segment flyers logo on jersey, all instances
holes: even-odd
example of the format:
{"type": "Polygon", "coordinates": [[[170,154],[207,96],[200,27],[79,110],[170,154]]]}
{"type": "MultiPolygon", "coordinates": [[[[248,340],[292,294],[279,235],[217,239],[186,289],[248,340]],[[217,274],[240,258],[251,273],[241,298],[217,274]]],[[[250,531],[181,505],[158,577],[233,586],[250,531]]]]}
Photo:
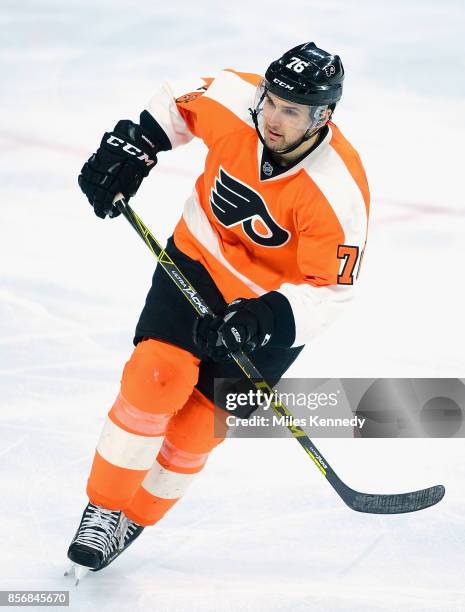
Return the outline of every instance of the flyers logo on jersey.
{"type": "Polygon", "coordinates": [[[291,235],[287,230],[278,225],[271,215],[261,195],[248,186],[226,173],[224,169],[220,167],[218,176],[215,180],[215,185],[211,188],[210,202],[213,213],[220,223],[227,228],[241,224],[244,232],[256,244],[267,247],[279,247],[287,243],[291,235]],[[258,220],[266,228],[267,233],[263,234],[257,224],[258,220]]]}

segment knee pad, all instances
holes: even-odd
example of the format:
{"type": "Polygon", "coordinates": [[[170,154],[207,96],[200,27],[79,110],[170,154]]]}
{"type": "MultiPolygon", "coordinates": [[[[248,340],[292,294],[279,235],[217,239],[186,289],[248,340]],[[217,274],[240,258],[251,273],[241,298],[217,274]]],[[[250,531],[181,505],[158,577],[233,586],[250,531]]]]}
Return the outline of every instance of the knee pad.
{"type": "Polygon", "coordinates": [[[125,400],[139,410],[155,414],[173,414],[182,408],[187,401],[197,381],[199,360],[187,351],[173,345],[153,339],[149,339],[141,342],[137,345],[131,357],[125,366],[121,382],[121,393],[125,400]]]}
{"type": "Polygon", "coordinates": [[[221,442],[225,439],[227,431],[226,422],[227,413],[217,407],[195,388],[189,399],[180,412],[173,416],[169,422],[165,440],[169,444],[164,444],[173,454],[177,451],[192,454],[206,455],[221,442]]]}

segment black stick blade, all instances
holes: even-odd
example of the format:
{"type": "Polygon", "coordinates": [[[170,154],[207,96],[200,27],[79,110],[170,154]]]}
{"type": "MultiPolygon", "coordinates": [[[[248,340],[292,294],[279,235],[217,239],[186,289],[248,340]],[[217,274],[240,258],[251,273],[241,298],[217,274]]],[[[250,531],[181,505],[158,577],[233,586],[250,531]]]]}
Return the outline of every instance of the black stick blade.
{"type": "Polygon", "coordinates": [[[394,514],[414,512],[427,508],[436,504],[442,499],[445,493],[445,488],[441,485],[431,487],[409,493],[397,494],[370,494],[360,493],[353,491],[353,495],[348,496],[348,499],[344,499],[348,506],[357,511],[366,513],[381,514],[394,514]]]}

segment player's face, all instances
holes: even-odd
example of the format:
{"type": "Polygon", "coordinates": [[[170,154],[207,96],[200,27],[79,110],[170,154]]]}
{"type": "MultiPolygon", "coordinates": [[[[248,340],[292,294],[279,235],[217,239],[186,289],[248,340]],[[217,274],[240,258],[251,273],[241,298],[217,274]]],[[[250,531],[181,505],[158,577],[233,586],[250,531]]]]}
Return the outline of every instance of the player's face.
{"type": "Polygon", "coordinates": [[[291,146],[301,139],[310,126],[311,121],[310,119],[308,106],[298,104],[282,99],[268,91],[265,95],[265,99],[263,105],[263,127],[265,144],[270,150],[279,152],[291,146]]]}

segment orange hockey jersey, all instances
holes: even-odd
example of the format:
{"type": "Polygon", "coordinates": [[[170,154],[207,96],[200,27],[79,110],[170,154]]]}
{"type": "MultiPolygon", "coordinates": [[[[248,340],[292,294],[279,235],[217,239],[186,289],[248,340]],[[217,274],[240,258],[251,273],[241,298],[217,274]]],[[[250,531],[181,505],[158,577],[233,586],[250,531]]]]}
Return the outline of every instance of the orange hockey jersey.
{"type": "Polygon", "coordinates": [[[294,315],[296,330],[295,346],[303,344],[327,327],[352,297],[366,240],[369,205],[369,191],[363,167],[357,153],[334,124],[330,123],[326,136],[314,150],[296,165],[277,175],[268,177],[261,169],[263,148],[247,110],[253,106],[256,86],[261,76],[226,69],[213,79],[205,79],[190,91],[174,91],[168,83],[151,100],[147,109],[166,133],[173,148],[189,142],[193,137],[200,137],[208,148],[204,171],[198,178],[174,233],[175,245],[193,259],[200,261],[210,273],[228,303],[238,297],[256,297],[272,290],[279,291],[288,299],[294,315]]]}

